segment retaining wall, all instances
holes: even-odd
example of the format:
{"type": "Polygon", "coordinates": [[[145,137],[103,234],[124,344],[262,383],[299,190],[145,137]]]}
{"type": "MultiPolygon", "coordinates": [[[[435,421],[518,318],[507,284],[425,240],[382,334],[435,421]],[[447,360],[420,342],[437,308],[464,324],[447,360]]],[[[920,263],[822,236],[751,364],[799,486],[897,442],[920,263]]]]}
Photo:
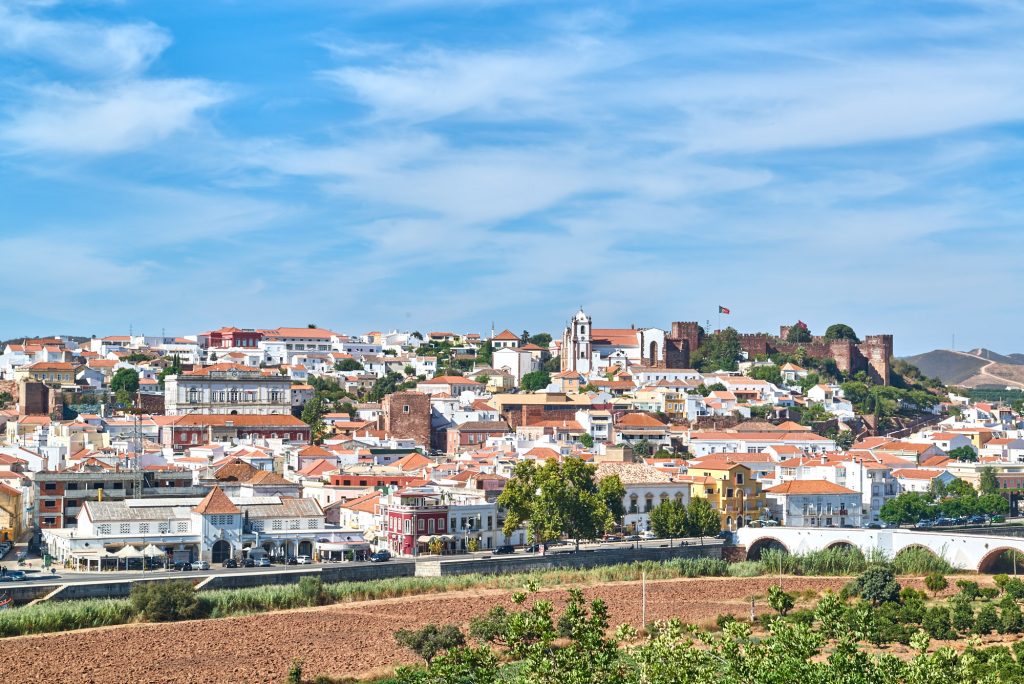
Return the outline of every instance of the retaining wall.
{"type": "Polygon", "coordinates": [[[701,557],[722,558],[722,543],[718,540],[706,540],[703,546],[699,545],[675,546],[670,548],[666,546],[635,549],[630,548],[616,549],[584,550],[577,552],[554,551],[545,555],[485,556],[469,559],[419,561],[416,565],[416,576],[441,576],[465,574],[505,574],[566,568],[588,568],[644,561],[662,561],[678,558],[694,558],[701,557]]]}

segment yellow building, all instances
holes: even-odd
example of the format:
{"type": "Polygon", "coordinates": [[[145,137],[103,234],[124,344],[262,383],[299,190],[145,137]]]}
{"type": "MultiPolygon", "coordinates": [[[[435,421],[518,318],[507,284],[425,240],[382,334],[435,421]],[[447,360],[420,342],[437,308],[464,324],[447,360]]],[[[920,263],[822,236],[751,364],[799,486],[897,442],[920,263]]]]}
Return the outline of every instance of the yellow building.
{"type": "Polygon", "coordinates": [[[75,364],[68,362],[38,362],[15,370],[15,380],[29,380],[41,382],[51,385],[71,386],[75,384],[75,376],[78,368],[75,364]]]}
{"type": "Polygon", "coordinates": [[[766,506],[766,500],[760,484],[752,475],[749,467],[722,459],[704,459],[698,466],[691,468],[686,477],[691,481],[691,499],[698,497],[706,498],[720,514],[722,530],[734,530],[760,517],[766,506]]]}
{"type": "Polygon", "coordinates": [[[22,535],[22,513],[24,509],[21,499],[22,495],[21,491],[0,482],[0,541],[16,541],[22,535]]]}

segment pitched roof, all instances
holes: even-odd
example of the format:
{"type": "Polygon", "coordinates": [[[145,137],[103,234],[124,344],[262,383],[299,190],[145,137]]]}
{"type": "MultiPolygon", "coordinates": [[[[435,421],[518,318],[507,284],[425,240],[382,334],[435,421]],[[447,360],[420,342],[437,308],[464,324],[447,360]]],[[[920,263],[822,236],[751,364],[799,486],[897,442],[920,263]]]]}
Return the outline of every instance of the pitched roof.
{"type": "Polygon", "coordinates": [[[470,378],[459,376],[439,376],[434,378],[420,382],[419,384],[438,385],[448,384],[463,385],[469,385],[482,386],[481,384],[470,378]]]}
{"type": "Polygon", "coordinates": [[[219,487],[215,486],[206,496],[203,500],[192,509],[194,512],[206,515],[220,515],[239,514],[240,510],[219,487]]]}
{"type": "Polygon", "coordinates": [[[814,494],[859,494],[856,491],[825,480],[793,480],[770,488],[765,490],[765,493],[771,493],[787,495],[814,494]]]}
{"type": "Polygon", "coordinates": [[[673,482],[673,478],[663,470],[641,463],[599,463],[594,477],[599,480],[616,474],[624,485],[632,484],[663,483],[673,482]]]}
{"type": "Polygon", "coordinates": [[[664,427],[667,425],[651,415],[640,412],[635,413],[627,413],[616,421],[616,427],[664,427]]]}
{"type": "Polygon", "coordinates": [[[943,470],[921,469],[898,469],[892,471],[892,475],[897,478],[908,479],[923,479],[930,480],[942,474],[943,470]]]}
{"type": "Polygon", "coordinates": [[[637,330],[632,328],[626,329],[614,329],[592,328],[591,337],[594,344],[606,344],[611,346],[624,347],[638,347],[638,341],[637,330]]]}
{"type": "Polygon", "coordinates": [[[507,329],[492,338],[493,340],[508,341],[518,341],[521,339],[516,335],[507,329]]]}

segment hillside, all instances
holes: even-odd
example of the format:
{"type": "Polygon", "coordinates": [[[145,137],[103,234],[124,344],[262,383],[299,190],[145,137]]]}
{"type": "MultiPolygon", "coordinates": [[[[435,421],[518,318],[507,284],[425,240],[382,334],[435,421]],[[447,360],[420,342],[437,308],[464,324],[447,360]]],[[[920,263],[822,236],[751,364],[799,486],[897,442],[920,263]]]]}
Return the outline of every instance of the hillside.
{"type": "Polygon", "coordinates": [[[937,350],[902,359],[919,368],[924,375],[941,379],[946,385],[959,385],[967,387],[1024,387],[1024,354],[1003,355],[983,348],[965,352],[946,350],[937,350]]]}

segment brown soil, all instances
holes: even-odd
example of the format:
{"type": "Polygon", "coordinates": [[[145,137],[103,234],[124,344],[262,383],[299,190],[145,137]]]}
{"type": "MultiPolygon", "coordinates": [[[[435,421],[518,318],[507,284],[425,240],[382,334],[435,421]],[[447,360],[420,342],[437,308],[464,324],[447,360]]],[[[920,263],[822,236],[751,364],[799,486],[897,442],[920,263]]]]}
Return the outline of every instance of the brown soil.
{"type": "MultiPolygon", "coordinates": [[[[149,683],[282,682],[293,659],[302,659],[306,675],[363,676],[388,673],[395,664],[416,662],[413,655],[394,644],[393,632],[430,623],[466,625],[470,619],[497,605],[509,605],[510,590],[487,589],[345,604],[223,619],[162,624],[139,624],[0,640],[0,682],[144,682],[149,683]]],[[[677,617],[689,623],[710,625],[719,613],[749,616],[751,595],[757,595],[756,612],[766,611],[764,596],[777,577],[681,579],[647,583],[647,621],[677,617]]],[[[583,587],[587,599],[599,597],[608,602],[612,626],[625,622],[641,627],[641,587],[636,581],[583,587]]],[[[787,591],[810,594],[842,588],[846,578],[787,577],[784,584],[787,591]]],[[[558,604],[564,601],[566,588],[551,588],[540,593],[558,604]]],[[[921,581],[904,579],[903,584],[920,588],[921,581]]]]}

